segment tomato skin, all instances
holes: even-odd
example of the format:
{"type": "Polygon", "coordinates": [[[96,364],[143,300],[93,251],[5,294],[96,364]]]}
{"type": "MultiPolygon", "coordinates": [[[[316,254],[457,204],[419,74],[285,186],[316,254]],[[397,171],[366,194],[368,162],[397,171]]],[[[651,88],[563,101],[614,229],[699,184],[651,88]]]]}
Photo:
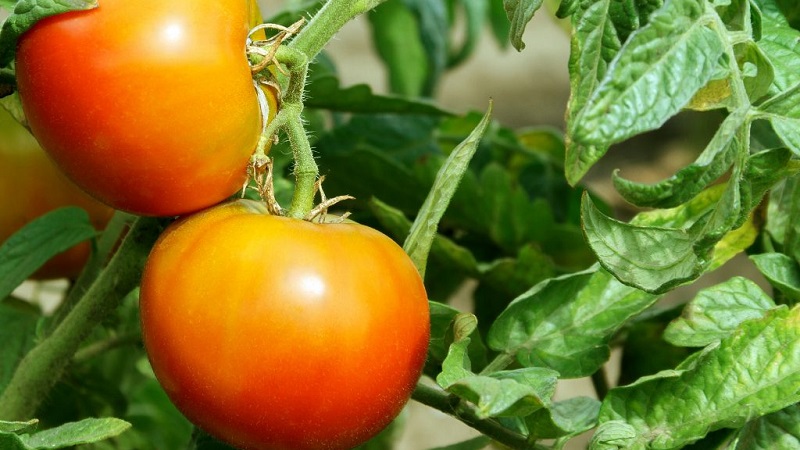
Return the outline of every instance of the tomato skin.
{"type": "Polygon", "coordinates": [[[56,15],[38,22],[20,38],[16,56],[17,88],[32,132],[63,171],[84,190],[112,207],[138,214],[160,216],[177,215],[202,209],[230,197],[245,181],[247,162],[255,147],[261,127],[261,114],[244,50],[251,14],[248,0],[102,0],[98,8],[56,15]]]}
{"type": "Polygon", "coordinates": [[[190,420],[214,436],[243,449],[270,450],[348,449],[364,442],[384,428],[402,409],[417,382],[426,357],[430,331],[427,298],[421,278],[407,255],[388,237],[368,227],[352,223],[319,224],[265,214],[262,206],[246,199],[218,206],[181,220],[169,227],[157,242],[147,262],[141,286],[140,306],[144,343],[156,375],[174,403],[190,420]]]}
{"type": "MultiPolygon", "coordinates": [[[[13,234],[29,222],[50,211],[61,207],[78,206],[87,211],[94,226],[99,229],[103,229],[113,213],[112,209],[92,199],[64,177],[39,146],[31,134],[12,118],[4,109],[0,108],[0,243],[4,242],[13,234]]],[[[90,249],[89,243],[82,243],[54,257],[35,273],[33,278],[38,279],[71,278],[77,276],[89,257],[90,249]]]]}

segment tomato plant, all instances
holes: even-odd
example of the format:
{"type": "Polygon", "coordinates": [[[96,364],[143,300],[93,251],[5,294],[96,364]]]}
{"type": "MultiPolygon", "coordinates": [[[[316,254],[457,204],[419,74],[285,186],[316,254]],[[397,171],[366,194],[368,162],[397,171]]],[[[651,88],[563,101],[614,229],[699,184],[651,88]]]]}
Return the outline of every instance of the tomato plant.
{"type": "MultiPolygon", "coordinates": [[[[66,206],[78,206],[87,210],[95,227],[102,230],[112,214],[112,210],[88,196],[67,179],[47,157],[31,134],[20,125],[6,111],[0,111],[0,169],[3,173],[0,177],[0,203],[4,206],[0,210],[0,243],[4,241],[28,222],[51,210],[66,206]]],[[[89,243],[83,243],[55,257],[37,271],[34,277],[42,279],[69,277],[76,276],[88,258],[90,250],[89,243]]]]}
{"type": "Polygon", "coordinates": [[[149,257],[142,280],[140,301],[143,338],[153,369],[171,399],[188,418],[208,432],[242,449],[349,449],[378,433],[398,414],[410,396],[425,361],[429,337],[428,304],[423,283],[413,263],[398,245],[377,231],[355,223],[314,223],[269,215],[260,204],[247,200],[218,206],[176,222],[163,233],[149,257]]]}
{"type": "Polygon", "coordinates": [[[262,120],[244,48],[251,18],[249,3],[241,0],[215,1],[158,1],[132,3],[122,0],[104,0],[97,9],[60,14],[40,21],[20,38],[16,60],[17,84],[25,114],[35,136],[63,171],[84,190],[115,208],[146,215],[176,215],[201,209],[226,199],[242,186],[246,176],[245,166],[256,145],[262,120]]]}

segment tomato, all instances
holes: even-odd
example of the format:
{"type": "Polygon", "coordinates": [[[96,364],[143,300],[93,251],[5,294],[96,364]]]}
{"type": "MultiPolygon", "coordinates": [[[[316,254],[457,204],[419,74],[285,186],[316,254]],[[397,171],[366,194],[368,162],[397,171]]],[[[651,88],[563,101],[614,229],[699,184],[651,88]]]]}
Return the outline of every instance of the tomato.
{"type": "Polygon", "coordinates": [[[426,357],[429,335],[429,310],[423,282],[410,259],[391,239],[373,229],[354,223],[322,224],[268,215],[262,205],[247,199],[220,205],[173,223],[158,240],[144,268],[140,301],[143,338],[155,374],[173,402],[196,425],[224,441],[243,449],[348,449],[364,442],[384,428],[402,409],[417,382],[426,357]]]}
{"type": "MultiPolygon", "coordinates": [[[[38,145],[35,139],[4,110],[0,107],[0,206],[0,244],[30,221],[56,208],[68,206],[77,206],[86,209],[95,227],[103,229],[114,211],[92,199],[63,176],[38,145]]],[[[90,250],[89,243],[83,243],[53,258],[35,274],[35,278],[44,279],[68,277],[76,277],[88,258],[90,250]]]]}
{"type": "Polygon", "coordinates": [[[99,8],[56,15],[38,22],[20,37],[16,57],[17,85],[25,113],[34,135],[66,174],[91,195],[116,208],[143,215],[177,215],[202,209],[226,199],[243,186],[248,160],[256,145],[261,127],[261,114],[244,48],[252,14],[249,0],[102,0],[99,8]]]}

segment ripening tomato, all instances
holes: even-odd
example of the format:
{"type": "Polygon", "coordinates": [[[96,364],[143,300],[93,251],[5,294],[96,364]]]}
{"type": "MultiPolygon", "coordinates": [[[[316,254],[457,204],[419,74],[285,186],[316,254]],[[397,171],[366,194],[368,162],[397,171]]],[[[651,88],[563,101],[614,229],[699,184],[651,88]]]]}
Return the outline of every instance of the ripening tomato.
{"type": "MultiPolygon", "coordinates": [[[[89,214],[95,228],[104,228],[113,213],[112,209],[92,199],[64,177],[41,149],[31,134],[12,118],[4,109],[0,108],[0,244],[30,221],[54,209],[67,206],[76,206],[84,208],[89,214]]],[[[51,259],[33,277],[39,279],[48,279],[77,276],[89,257],[90,247],[88,243],[83,243],[51,259]]]]}
{"type": "Polygon", "coordinates": [[[244,47],[253,14],[250,0],[103,0],[96,9],[59,14],[38,22],[20,37],[16,57],[17,88],[33,134],[65,173],[88,193],[116,208],[143,215],[177,215],[202,209],[226,199],[241,187],[245,179],[247,162],[255,147],[261,127],[261,115],[244,47]]]}
{"type": "Polygon", "coordinates": [[[175,222],[159,238],[144,268],[140,301],[143,338],[155,374],[174,403],[193,422],[211,434],[242,449],[273,450],[348,449],[364,442],[384,428],[400,411],[410,396],[426,359],[429,336],[429,310],[422,280],[410,259],[391,239],[373,229],[354,223],[322,224],[268,215],[262,205],[247,199],[217,206],[175,222]]]}

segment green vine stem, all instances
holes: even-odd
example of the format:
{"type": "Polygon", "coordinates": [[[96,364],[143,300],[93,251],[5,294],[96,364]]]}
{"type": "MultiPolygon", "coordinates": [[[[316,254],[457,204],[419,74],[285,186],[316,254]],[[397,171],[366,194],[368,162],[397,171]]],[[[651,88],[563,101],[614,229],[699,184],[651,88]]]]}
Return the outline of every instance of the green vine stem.
{"type": "Polygon", "coordinates": [[[70,362],[84,340],[91,332],[108,314],[116,309],[124,296],[138,285],[145,260],[153,244],[163,228],[163,220],[151,218],[139,218],[132,226],[117,252],[105,269],[49,336],[40,341],[20,362],[6,388],[0,396],[0,420],[27,420],[34,416],[38,407],[70,362]]]}
{"type": "Polygon", "coordinates": [[[543,448],[531,442],[523,435],[514,431],[491,419],[481,419],[470,409],[462,406],[458,398],[438,388],[419,382],[413,393],[412,398],[418,402],[453,416],[462,422],[494,440],[512,449],[525,450],[539,450],[543,448]]]}
{"type": "MultiPolygon", "coordinates": [[[[377,6],[386,0],[329,0],[287,45],[281,45],[275,53],[275,59],[289,70],[289,83],[281,99],[281,109],[271,123],[263,132],[255,158],[264,158],[262,147],[280,130],[284,130],[293,153],[294,163],[295,189],[287,215],[294,218],[304,218],[313,210],[316,191],[316,184],[319,172],[302,120],[303,98],[309,63],[347,22],[377,6]]],[[[254,54],[249,57],[257,60],[260,55],[254,54]]]]}

